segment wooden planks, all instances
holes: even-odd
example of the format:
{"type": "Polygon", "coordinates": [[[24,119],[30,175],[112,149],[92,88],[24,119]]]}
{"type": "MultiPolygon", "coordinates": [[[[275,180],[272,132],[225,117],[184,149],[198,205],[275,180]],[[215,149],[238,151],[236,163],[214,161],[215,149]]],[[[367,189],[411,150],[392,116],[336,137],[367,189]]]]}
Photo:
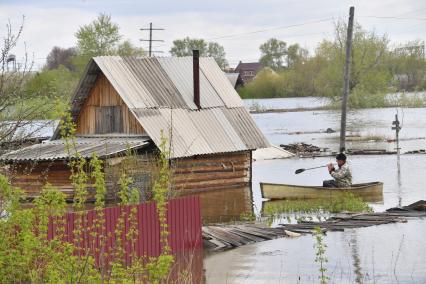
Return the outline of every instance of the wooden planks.
{"type": "Polygon", "coordinates": [[[415,217],[426,217],[426,212],[416,211],[400,211],[396,212],[380,212],[374,213],[352,214],[339,214],[323,222],[303,222],[296,224],[280,224],[283,228],[296,231],[300,230],[309,231],[317,227],[321,228],[328,231],[343,231],[350,228],[359,228],[385,224],[407,222],[406,218],[415,217]]]}
{"type": "Polygon", "coordinates": [[[77,126],[77,134],[98,134],[111,133],[142,134],[146,134],[143,128],[107,79],[102,73],[97,80],[80,112],[76,122],[77,126]],[[106,115],[112,111],[110,116],[106,115]],[[104,132],[107,130],[112,132],[104,132]]]}
{"type": "Polygon", "coordinates": [[[241,225],[213,226],[204,226],[202,230],[205,248],[208,248],[215,251],[235,248],[243,245],[270,240],[282,237],[290,237],[299,236],[299,234],[285,230],[282,228],[273,228],[258,224],[239,224],[241,225]]]}
{"type": "Polygon", "coordinates": [[[118,133],[123,133],[124,129],[123,128],[123,119],[122,110],[121,106],[103,106],[95,108],[95,131],[97,134],[118,133]]]}
{"type": "Polygon", "coordinates": [[[323,222],[309,222],[305,221],[295,224],[281,224],[276,228],[271,228],[266,226],[253,224],[233,225],[225,225],[207,226],[203,227],[203,237],[206,249],[217,250],[229,249],[256,242],[274,239],[280,237],[293,237],[302,234],[312,234],[315,228],[320,228],[323,232],[330,231],[343,231],[346,229],[360,228],[386,224],[407,222],[407,218],[419,218],[426,217],[426,202],[424,201],[419,201],[409,206],[399,209],[391,208],[389,212],[366,213],[356,214],[339,214],[323,222]],[[424,210],[411,209],[413,207],[423,209],[424,210]]]}

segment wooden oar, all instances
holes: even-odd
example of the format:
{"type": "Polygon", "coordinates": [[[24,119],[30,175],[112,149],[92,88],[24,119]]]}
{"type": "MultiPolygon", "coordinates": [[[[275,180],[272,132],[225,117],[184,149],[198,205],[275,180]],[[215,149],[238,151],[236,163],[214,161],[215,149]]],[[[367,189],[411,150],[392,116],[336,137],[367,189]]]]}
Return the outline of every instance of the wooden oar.
{"type": "Polygon", "coordinates": [[[301,168],[303,169],[297,169],[295,172],[295,174],[299,174],[305,171],[315,169],[326,167],[329,165],[324,165],[322,166],[314,167],[305,169],[301,168]]]}

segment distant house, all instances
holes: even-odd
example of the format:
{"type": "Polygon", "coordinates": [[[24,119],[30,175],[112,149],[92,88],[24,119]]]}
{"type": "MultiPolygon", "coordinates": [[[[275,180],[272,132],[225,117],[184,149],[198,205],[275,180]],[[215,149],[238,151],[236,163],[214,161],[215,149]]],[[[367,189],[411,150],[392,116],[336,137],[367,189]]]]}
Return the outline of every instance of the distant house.
{"type": "Polygon", "coordinates": [[[233,87],[236,89],[239,87],[244,85],[244,83],[242,79],[240,74],[238,73],[225,73],[225,75],[228,79],[233,87]]]}
{"type": "MultiPolygon", "coordinates": [[[[112,203],[117,201],[117,184],[116,179],[128,151],[135,153],[137,162],[127,173],[134,179],[134,187],[139,188],[144,197],[149,190],[157,168],[150,161],[154,160],[164,139],[170,153],[170,161],[173,173],[173,190],[179,195],[207,192],[223,189],[229,190],[250,186],[252,173],[251,164],[253,150],[268,147],[269,144],[245,108],[240,98],[224,74],[212,58],[199,58],[199,68],[197,57],[165,58],[143,58],[106,56],[93,58],[89,63],[73,96],[71,112],[76,128],[75,150],[88,161],[95,152],[104,162],[108,189],[107,200],[112,203]]],[[[61,139],[59,127],[50,141],[13,151],[0,156],[0,160],[13,168],[12,183],[24,189],[31,199],[38,196],[44,184],[49,183],[57,187],[66,194],[69,201],[74,199],[74,190],[69,178],[71,173],[67,163],[70,158],[66,143],[61,139]]],[[[212,201],[208,199],[201,199],[206,204],[212,201]]]]}
{"type": "Polygon", "coordinates": [[[262,68],[263,70],[263,66],[261,63],[257,62],[248,63],[244,63],[240,61],[236,68],[235,67],[235,72],[239,73],[244,84],[245,84],[253,80],[257,74],[262,68]]]}

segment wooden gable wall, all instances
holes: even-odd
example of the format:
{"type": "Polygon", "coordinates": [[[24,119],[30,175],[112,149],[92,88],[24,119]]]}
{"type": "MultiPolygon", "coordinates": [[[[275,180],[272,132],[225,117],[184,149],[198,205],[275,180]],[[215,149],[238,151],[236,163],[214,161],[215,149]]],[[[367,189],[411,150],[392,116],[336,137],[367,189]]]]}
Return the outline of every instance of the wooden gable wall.
{"type": "Polygon", "coordinates": [[[102,73],[98,78],[89,95],[77,119],[77,134],[106,134],[105,129],[111,128],[115,130],[111,132],[130,134],[146,134],[144,130],[125,104],[114,88],[105,76],[102,73]],[[106,117],[115,117],[115,119],[106,119],[106,117]],[[114,131],[118,129],[120,131],[114,131]]]}

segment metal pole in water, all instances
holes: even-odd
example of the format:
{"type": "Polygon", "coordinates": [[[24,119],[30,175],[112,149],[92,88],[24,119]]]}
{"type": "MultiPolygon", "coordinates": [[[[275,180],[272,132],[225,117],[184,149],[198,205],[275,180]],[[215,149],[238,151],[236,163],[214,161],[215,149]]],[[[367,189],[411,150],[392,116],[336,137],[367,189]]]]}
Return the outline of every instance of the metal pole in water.
{"type": "Polygon", "coordinates": [[[344,74],[344,86],[342,100],[341,120],[340,141],[340,152],[345,152],[346,148],[345,147],[346,124],[347,102],[349,94],[350,69],[350,62],[352,43],[353,30],[354,12],[354,7],[352,6],[349,11],[349,18],[347,34],[346,49],[346,56],[344,74]]]}
{"type": "Polygon", "coordinates": [[[401,174],[400,157],[400,153],[399,136],[399,132],[401,129],[400,123],[398,118],[398,114],[399,113],[395,114],[395,119],[392,123],[393,127],[392,126],[392,130],[395,130],[396,136],[396,142],[397,146],[396,151],[397,149],[397,170],[398,186],[399,190],[398,191],[398,206],[401,206],[402,201],[401,190],[401,184],[402,186],[401,178],[401,174]]]}
{"type": "Polygon", "coordinates": [[[397,146],[396,151],[397,149],[397,154],[399,157],[400,153],[399,136],[399,132],[401,129],[400,123],[398,119],[398,114],[395,114],[395,119],[392,123],[392,125],[395,125],[392,128],[392,130],[395,130],[396,134],[396,140],[397,146]]]}

